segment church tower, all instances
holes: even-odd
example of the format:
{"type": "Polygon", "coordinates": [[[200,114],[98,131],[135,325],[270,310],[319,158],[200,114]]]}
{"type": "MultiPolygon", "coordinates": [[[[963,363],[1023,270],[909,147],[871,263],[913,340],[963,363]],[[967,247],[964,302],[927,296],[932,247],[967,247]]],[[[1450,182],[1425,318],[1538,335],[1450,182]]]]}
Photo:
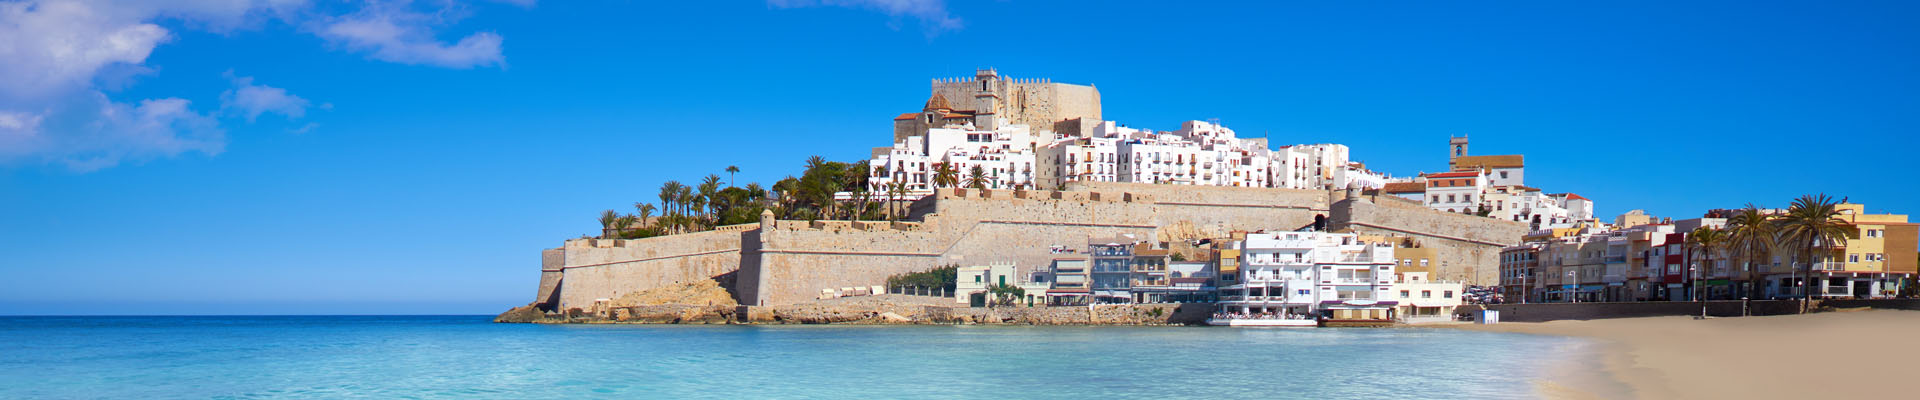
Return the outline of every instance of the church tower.
{"type": "Polygon", "coordinates": [[[1468,155],[1468,139],[1466,135],[1455,137],[1450,137],[1449,164],[1450,166],[1456,158],[1468,155]]]}
{"type": "Polygon", "coordinates": [[[975,95],[976,108],[974,121],[977,129],[984,131],[996,130],[998,126],[996,118],[1000,107],[1000,90],[1001,82],[996,70],[989,68],[976,70],[975,80],[979,86],[978,90],[975,95]]]}

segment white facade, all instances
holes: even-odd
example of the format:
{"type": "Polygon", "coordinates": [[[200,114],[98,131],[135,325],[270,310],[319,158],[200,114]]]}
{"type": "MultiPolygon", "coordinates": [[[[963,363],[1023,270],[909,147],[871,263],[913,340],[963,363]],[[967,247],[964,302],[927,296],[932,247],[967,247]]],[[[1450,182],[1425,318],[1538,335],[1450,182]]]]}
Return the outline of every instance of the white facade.
{"type": "Polygon", "coordinates": [[[1238,245],[1242,251],[1236,284],[1220,288],[1222,312],[1233,314],[1320,315],[1322,311],[1338,309],[1385,309],[1395,304],[1389,294],[1393,287],[1394,266],[1392,245],[1385,243],[1362,243],[1355,234],[1315,232],[1250,233],[1238,245]]]}
{"type": "Polygon", "coordinates": [[[983,182],[987,188],[1006,189],[1033,186],[1038,172],[1036,154],[1032,149],[1033,133],[1024,125],[1004,125],[999,129],[989,131],[975,130],[972,125],[930,128],[922,135],[908,137],[883,151],[876,151],[870,164],[869,191],[883,193],[895,182],[903,182],[910,193],[924,193],[932,191],[937,165],[946,164],[952,166],[957,183],[963,187],[971,177],[973,167],[978,166],[982,171],[983,182]]]}
{"type": "Polygon", "coordinates": [[[1440,211],[1471,214],[1477,212],[1481,205],[1487,190],[1487,181],[1483,172],[1477,171],[1432,174],[1427,176],[1426,192],[1424,196],[1428,207],[1440,211]]]}
{"type": "Polygon", "coordinates": [[[1456,308],[1462,304],[1465,293],[1465,283],[1458,282],[1429,280],[1427,272],[1405,272],[1399,274],[1392,290],[1396,294],[1390,298],[1395,300],[1398,319],[1410,323],[1440,322],[1451,321],[1451,316],[1456,308]]]}

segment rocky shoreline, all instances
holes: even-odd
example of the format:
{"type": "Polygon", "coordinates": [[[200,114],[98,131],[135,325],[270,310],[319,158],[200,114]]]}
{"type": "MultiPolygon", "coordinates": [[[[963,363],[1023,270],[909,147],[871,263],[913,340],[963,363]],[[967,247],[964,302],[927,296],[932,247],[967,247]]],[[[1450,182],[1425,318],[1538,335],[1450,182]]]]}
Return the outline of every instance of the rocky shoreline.
{"type": "Polygon", "coordinates": [[[499,315],[494,322],[507,323],[662,324],[795,324],[902,325],[996,324],[1001,325],[1117,325],[1140,326],[1171,325],[1200,325],[1213,310],[1208,304],[1190,304],[1111,305],[1062,307],[992,307],[982,308],[879,302],[803,304],[766,307],[717,306],[671,304],[615,307],[599,312],[588,312],[576,309],[563,313],[544,313],[530,305],[515,308],[499,315]]]}

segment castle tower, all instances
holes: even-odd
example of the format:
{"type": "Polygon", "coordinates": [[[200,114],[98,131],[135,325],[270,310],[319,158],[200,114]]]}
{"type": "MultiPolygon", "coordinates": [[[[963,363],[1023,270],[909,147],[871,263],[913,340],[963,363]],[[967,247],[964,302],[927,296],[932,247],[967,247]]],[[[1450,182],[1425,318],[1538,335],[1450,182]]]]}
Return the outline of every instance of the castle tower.
{"type": "Polygon", "coordinates": [[[1455,137],[1450,137],[1449,165],[1452,165],[1454,160],[1459,157],[1468,156],[1468,139],[1466,135],[1455,137]]]}
{"type": "Polygon", "coordinates": [[[997,112],[1000,108],[999,95],[1001,82],[995,69],[977,69],[975,79],[979,86],[975,96],[977,107],[974,120],[977,129],[985,131],[997,130],[997,112]]]}

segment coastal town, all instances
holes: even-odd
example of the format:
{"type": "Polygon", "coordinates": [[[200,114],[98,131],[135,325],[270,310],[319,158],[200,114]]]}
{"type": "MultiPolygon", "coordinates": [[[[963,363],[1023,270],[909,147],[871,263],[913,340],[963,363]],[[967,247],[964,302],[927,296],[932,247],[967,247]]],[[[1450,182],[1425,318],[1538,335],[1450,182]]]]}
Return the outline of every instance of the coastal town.
{"type": "Polygon", "coordinates": [[[1740,301],[1912,298],[1920,233],[1908,218],[1823,194],[1802,196],[1783,209],[1733,204],[1692,215],[1661,217],[1636,210],[1606,219],[1594,214],[1595,199],[1527,182],[1525,156],[1471,154],[1466,134],[1434,139],[1435,171],[1400,175],[1372,170],[1341,143],[1274,145],[1269,137],[1245,138],[1216,121],[1187,121],[1171,132],[1136,128],[1102,117],[1098,88],[1007,76],[982,68],[971,77],[935,79],[920,110],[893,116],[891,140],[858,162],[807,159],[805,171],[769,186],[733,184],[734,166],[690,186],[671,180],[660,188],[659,203],[635,202],[633,212],[603,211],[598,232],[543,252],[541,291],[518,320],[624,320],[640,306],[690,305],[739,308],[720,312],[729,323],[778,320],[779,306],[861,304],[854,320],[915,320],[889,306],[999,309],[1079,309],[1172,305],[1189,317],[1165,322],[1235,326],[1373,326],[1434,323],[1479,317],[1466,310],[1513,304],[1699,302],[1740,301]],[[692,283],[726,291],[697,304],[662,295],[692,283]]]}

